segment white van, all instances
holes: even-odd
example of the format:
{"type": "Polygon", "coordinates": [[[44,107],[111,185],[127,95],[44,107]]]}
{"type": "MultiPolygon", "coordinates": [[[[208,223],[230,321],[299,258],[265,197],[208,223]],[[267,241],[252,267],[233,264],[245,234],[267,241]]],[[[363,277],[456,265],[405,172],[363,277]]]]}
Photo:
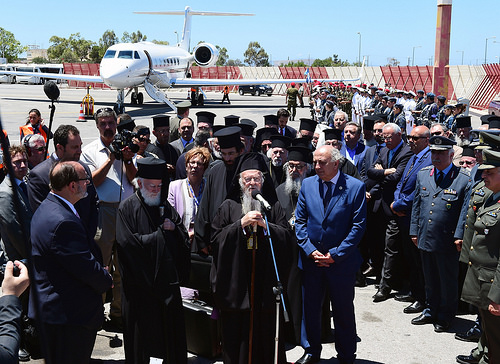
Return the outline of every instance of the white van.
{"type": "MultiPolygon", "coordinates": [[[[14,75],[4,75],[0,74],[0,83],[12,83],[10,84],[16,83],[16,76],[14,75]]],[[[6,65],[0,65],[0,71],[15,71],[14,67],[6,65]]]]}
{"type": "Polygon", "coordinates": [[[42,80],[43,81],[40,77],[35,74],[37,73],[41,73],[40,69],[36,66],[17,66],[16,68],[16,72],[26,72],[33,73],[33,75],[17,75],[17,83],[38,84],[43,84],[42,80]]]}

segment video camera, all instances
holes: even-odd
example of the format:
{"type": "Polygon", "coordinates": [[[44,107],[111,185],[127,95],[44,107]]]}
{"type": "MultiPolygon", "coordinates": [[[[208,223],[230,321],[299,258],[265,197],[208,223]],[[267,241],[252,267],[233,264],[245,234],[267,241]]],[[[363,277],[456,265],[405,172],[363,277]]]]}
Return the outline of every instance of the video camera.
{"type": "Polygon", "coordinates": [[[137,134],[130,131],[124,128],[120,133],[117,133],[108,148],[114,154],[116,159],[121,160],[123,157],[123,149],[128,146],[131,152],[136,153],[139,151],[139,146],[133,142],[133,138],[138,136],[137,134]]]}

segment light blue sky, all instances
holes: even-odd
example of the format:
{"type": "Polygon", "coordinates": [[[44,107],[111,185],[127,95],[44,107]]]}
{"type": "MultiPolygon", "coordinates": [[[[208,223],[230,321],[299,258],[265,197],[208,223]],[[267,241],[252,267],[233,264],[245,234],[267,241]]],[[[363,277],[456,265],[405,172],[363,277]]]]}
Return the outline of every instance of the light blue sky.
{"type": "MultiPolygon", "coordinates": [[[[352,62],[357,61],[359,46],[359,31],[361,35],[361,56],[369,56],[369,66],[386,65],[388,57],[394,57],[403,65],[411,64],[412,51],[415,47],[415,65],[428,65],[434,55],[435,34],[437,15],[437,0],[410,1],[402,0],[370,1],[366,0],[350,1],[329,0],[325,1],[271,0],[230,1],[226,0],[205,1],[192,0],[187,3],[168,1],[161,2],[122,0],[87,0],[82,2],[25,0],[21,1],[1,1],[2,19],[0,27],[12,32],[23,45],[36,44],[43,48],[50,46],[49,40],[51,36],[69,37],[73,33],[79,32],[84,38],[97,42],[107,28],[113,30],[120,38],[124,31],[132,32],[139,30],[150,39],[166,40],[173,44],[177,41],[175,31],[182,32],[183,17],[168,15],[137,15],[133,11],[154,11],[183,10],[187,4],[194,10],[254,13],[254,17],[193,17],[191,45],[203,40],[227,48],[230,58],[242,59],[250,41],[258,41],[273,60],[325,58],[337,53],[340,58],[352,62]]],[[[497,0],[453,0],[450,57],[450,65],[461,64],[463,50],[464,65],[484,63],[486,37],[498,36],[488,41],[488,63],[498,62],[500,55],[500,32],[497,0]]]]}

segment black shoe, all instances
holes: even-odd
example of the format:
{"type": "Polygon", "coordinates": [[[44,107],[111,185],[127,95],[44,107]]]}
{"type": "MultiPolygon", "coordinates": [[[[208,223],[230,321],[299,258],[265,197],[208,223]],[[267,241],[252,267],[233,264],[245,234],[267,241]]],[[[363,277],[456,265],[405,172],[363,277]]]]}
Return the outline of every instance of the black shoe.
{"type": "Polygon", "coordinates": [[[375,295],[373,297],[373,302],[380,302],[384,301],[388,299],[390,295],[390,288],[379,288],[375,295]]]}
{"type": "Polygon", "coordinates": [[[355,286],[358,287],[366,287],[367,285],[365,276],[359,271],[356,273],[356,277],[355,286]]]}
{"type": "Polygon", "coordinates": [[[408,306],[404,308],[403,312],[407,314],[412,314],[419,313],[423,311],[425,307],[424,304],[420,303],[419,301],[415,301],[415,302],[408,306]]]}
{"type": "Polygon", "coordinates": [[[402,302],[413,302],[416,300],[410,295],[412,294],[398,294],[400,295],[395,295],[394,299],[397,301],[402,302]]]}
{"type": "Polygon", "coordinates": [[[471,342],[478,342],[481,336],[481,331],[475,326],[463,333],[456,333],[455,335],[455,339],[462,341],[471,342]]]}
{"type": "Polygon", "coordinates": [[[312,354],[305,353],[303,356],[296,361],[295,360],[295,364],[303,364],[316,363],[321,359],[313,357],[312,354]]]}
{"type": "Polygon", "coordinates": [[[438,333],[445,332],[447,332],[449,328],[450,325],[449,322],[443,321],[439,321],[433,324],[434,328],[434,331],[438,333]]]}
{"type": "Polygon", "coordinates": [[[458,355],[456,358],[457,363],[464,364],[478,364],[480,360],[480,359],[476,357],[471,354],[472,355],[458,355]]]}
{"type": "Polygon", "coordinates": [[[411,320],[411,324],[416,325],[422,325],[434,323],[436,321],[430,316],[426,315],[422,313],[417,317],[411,320]]]}
{"type": "Polygon", "coordinates": [[[367,269],[363,271],[363,275],[366,277],[374,277],[376,274],[375,270],[372,266],[368,266],[368,268],[367,269]]]}
{"type": "Polygon", "coordinates": [[[30,354],[24,349],[20,348],[18,352],[18,360],[21,362],[26,362],[30,361],[30,354]]]}

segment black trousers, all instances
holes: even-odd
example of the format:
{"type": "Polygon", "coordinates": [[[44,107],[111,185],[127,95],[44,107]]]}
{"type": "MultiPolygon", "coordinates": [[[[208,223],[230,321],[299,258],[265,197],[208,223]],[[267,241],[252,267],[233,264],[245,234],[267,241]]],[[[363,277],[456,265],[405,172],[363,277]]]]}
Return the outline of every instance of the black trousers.
{"type": "Polygon", "coordinates": [[[488,346],[488,351],[489,363],[500,363],[500,316],[496,316],[492,314],[487,310],[480,309],[480,314],[482,318],[482,325],[486,338],[488,346]]]}
{"type": "Polygon", "coordinates": [[[410,285],[410,290],[413,298],[421,303],[425,303],[425,284],[420,253],[417,247],[412,241],[409,235],[409,227],[404,218],[398,218],[397,222],[400,229],[402,242],[402,249],[404,257],[404,267],[409,267],[404,271],[407,271],[410,285]]]}
{"type": "Polygon", "coordinates": [[[46,361],[52,364],[65,364],[69,363],[76,364],[88,364],[90,361],[97,334],[97,330],[93,330],[77,325],[58,325],[44,324],[45,332],[48,343],[48,351],[46,354],[50,360],[46,361]]]}
{"type": "Polygon", "coordinates": [[[399,226],[394,216],[391,218],[387,218],[387,226],[385,238],[384,260],[382,270],[382,276],[380,282],[380,289],[402,289],[404,279],[401,274],[402,270],[403,257],[402,248],[402,234],[399,226]]]}

